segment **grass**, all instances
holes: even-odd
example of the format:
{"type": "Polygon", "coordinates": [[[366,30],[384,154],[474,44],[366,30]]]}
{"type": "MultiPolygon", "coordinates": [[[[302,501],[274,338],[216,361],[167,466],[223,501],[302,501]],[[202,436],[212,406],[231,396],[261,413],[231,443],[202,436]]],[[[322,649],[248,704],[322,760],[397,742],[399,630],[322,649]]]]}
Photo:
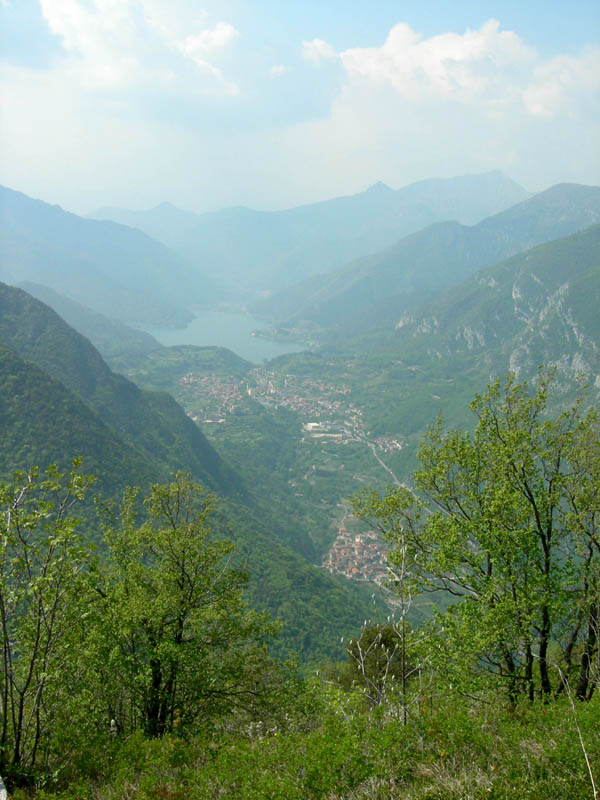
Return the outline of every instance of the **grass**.
{"type": "MultiPolygon", "coordinates": [[[[240,733],[212,730],[186,741],[172,736],[148,742],[137,736],[108,744],[87,775],[85,767],[71,773],[62,789],[15,793],[15,800],[119,800],[129,798],[139,800],[200,800],[218,798],[242,798],[246,800],[343,800],[539,800],[593,800],[593,791],[570,705],[565,701],[510,711],[494,704],[477,706],[454,697],[403,727],[399,720],[352,710],[341,701],[312,723],[265,730],[259,725],[240,733]]],[[[600,776],[600,702],[596,699],[575,709],[593,773],[600,776]]],[[[88,765],[95,759],[90,752],[88,765]]]]}

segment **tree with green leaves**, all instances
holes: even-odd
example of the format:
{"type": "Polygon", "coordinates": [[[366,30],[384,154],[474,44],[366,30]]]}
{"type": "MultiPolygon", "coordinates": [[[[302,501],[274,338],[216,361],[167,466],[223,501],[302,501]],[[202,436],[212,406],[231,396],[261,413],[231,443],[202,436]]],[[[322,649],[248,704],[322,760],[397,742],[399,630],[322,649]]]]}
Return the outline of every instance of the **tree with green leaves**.
{"type": "MultiPolygon", "coordinates": [[[[584,411],[581,399],[551,418],[547,402],[553,379],[541,374],[534,392],[511,376],[490,386],[485,394],[476,396],[470,407],[476,418],[474,432],[444,430],[441,418],[427,433],[419,449],[420,466],[414,477],[415,491],[399,486],[382,497],[372,491],[357,498],[356,514],[374,520],[394,546],[400,543],[421,590],[441,592],[452,599],[448,610],[439,616],[439,646],[445,654],[445,668],[449,674],[500,679],[514,704],[522,693],[532,700],[537,694],[548,697],[563,685],[559,670],[552,671],[553,658],[565,665],[565,676],[577,674],[577,696],[589,699],[597,681],[600,544],[597,525],[600,513],[598,411],[584,411]]],[[[392,550],[392,561],[401,548],[392,550]]]]}
{"type": "Polygon", "coordinates": [[[99,590],[102,600],[100,610],[103,624],[99,630],[97,663],[109,713],[122,731],[141,727],[147,736],[156,737],[182,726],[200,725],[207,717],[237,709],[251,710],[266,695],[273,669],[267,656],[265,642],[272,629],[264,616],[246,608],[243,598],[247,574],[232,564],[233,543],[211,536],[208,522],[216,503],[214,496],[205,493],[187,477],[178,473],[168,485],[153,485],[144,503],[146,518],[139,524],[135,511],[137,490],[125,491],[118,525],[105,528],[110,567],[99,590]]]}
{"type": "Polygon", "coordinates": [[[38,766],[47,764],[53,740],[53,727],[61,716],[65,700],[75,687],[66,679],[73,676],[68,666],[76,656],[79,644],[78,627],[91,595],[87,571],[90,555],[77,533],[78,522],[73,515],[73,506],[82,500],[93,479],[77,472],[78,462],[74,462],[74,469],[66,479],[52,466],[41,476],[37,469],[16,474],[12,483],[0,486],[0,516],[2,529],[0,535],[0,773],[18,782],[38,766]]]}
{"type": "Polygon", "coordinates": [[[366,620],[359,635],[349,640],[346,646],[347,659],[346,663],[338,667],[334,675],[336,683],[346,690],[358,690],[363,694],[371,709],[381,706],[390,705],[399,709],[403,723],[407,724],[410,707],[416,704],[418,699],[418,691],[409,693],[409,686],[414,686],[416,678],[420,675],[421,665],[416,656],[416,649],[413,645],[415,638],[409,623],[403,623],[390,617],[385,623],[373,623],[366,620]]]}

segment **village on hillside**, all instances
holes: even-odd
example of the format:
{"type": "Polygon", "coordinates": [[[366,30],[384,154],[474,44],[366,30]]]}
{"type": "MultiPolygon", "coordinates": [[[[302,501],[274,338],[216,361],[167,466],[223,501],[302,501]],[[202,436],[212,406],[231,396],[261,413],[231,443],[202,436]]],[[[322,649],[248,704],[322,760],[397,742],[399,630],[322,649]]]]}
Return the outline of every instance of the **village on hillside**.
{"type": "MultiPolygon", "coordinates": [[[[296,412],[301,422],[301,441],[337,445],[346,445],[352,442],[361,442],[369,447],[380,464],[387,469],[377,453],[388,454],[402,449],[402,441],[389,436],[378,436],[371,441],[365,428],[362,410],[351,402],[351,389],[343,385],[337,386],[312,377],[291,375],[280,376],[263,368],[257,368],[245,379],[188,373],[177,381],[188,396],[186,404],[191,410],[187,412],[194,421],[209,425],[224,424],[228,415],[234,414],[247,397],[268,408],[286,408],[296,412]]],[[[352,532],[345,527],[344,518],[338,525],[338,533],[322,561],[321,568],[353,580],[374,582],[382,586],[389,577],[387,567],[387,549],[376,531],[352,532]]],[[[299,498],[303,496],[296,478],[288,482],[299,498]]],[[[313,479],[323,471],[313,464],[312,471],[303,477],[313,479]]]]}
{"type": "Polygon", "coordinates": [[[351,533],[342,525],[337,536],[321,565],[331,573],[340,574],[350,579],[373,582],[380,585],[388,579],[387,558],[388,550],[377,533],[371,530],[364,533],[351,533]]]}

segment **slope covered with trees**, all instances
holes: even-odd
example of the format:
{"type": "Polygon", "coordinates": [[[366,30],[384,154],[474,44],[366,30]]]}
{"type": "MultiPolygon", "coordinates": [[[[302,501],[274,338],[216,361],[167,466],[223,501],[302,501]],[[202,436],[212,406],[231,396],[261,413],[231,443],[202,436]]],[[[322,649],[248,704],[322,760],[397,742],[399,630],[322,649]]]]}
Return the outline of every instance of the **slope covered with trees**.
{"type": "MultiPolygon", "coordinates": [[[[289,356],[251,371],[247,362],[219,349],[152,348],[130,370],[141,383],[175,392],[209,429],[198,392],[202,382],[180,379],[203,373],[209,393],[229,375],[242,396],[211,425],[213,448],[169,395],[143,390],[111,371],[88,341],[23,291],[0,286],[0,376],[8,389],[1,408],[5,467],[0,491],[0,767],[17,797],[593,797],[598,776],[598,226],[534,248],[467,277],[463,283],[403,316],[391,296],[381,327],[334,350],[289,356]],[[342,527],[349,517],[349,501],[341,502],[375,473],[379,490],[363,492],[354,502],[354,524],[379,529],[388,549],[390,605],[383,610],[370,601],[372,588],[330,574],[310,564],[328,545],[332,519],[342,527]],[[104,501],[100,521],[86,511],[83,526],[76,521],[95,491],[77,463],[69,476],[51,467],[41,476],[30,464],[55,459],[66,474],[71,456],[82,454],[84,473],[97,470],[104,501]],[[470,421],[464,399],[512,366],[531,386],[521,385],[513,375],[475,397],[470,421]],[[411,479],[408,467],[425,427],[443,406],[450,430],[441,421],[430,428],[419,449],[420,466],[411,479]],[[225,496],[218,506],[195,483],[200,477],[225,496]],[[183,459],[192,477],[177,474],[163,481],[183,459]],[[540,360],[556,365],[554,374],[536,372],[540,360]],[[87,546],[90,539],[101,542],[100,559],[87,546]],[[579,373],[589,385],[575,400],[579,373]],[[281,631],[261,614],[263,608],[281,623],[281,631]],[[10,480],[7,468],[26,470],[10,480]],[[306,666],[319,660],[319,676],[306,666]]],[[[523,245],[552,224],[558,234],[575,219],[593,221],[597,190],[563,187],[546,198],[548,218],[510,210],[500,229],[523,245]]],[[[415,250],[413,272],[432,263],[415,250]]],[[[486,239],[492,253],[503,237],[486,239]]]]}
{"type": "Polygon", "coordinates": [[[548,416],[553,378],[542,374],[533,390],[509,377],[475,398],[471,406],[477,421],[473,435],[436,424],[422,442],[414,493],[400,486],[382,496],[368,491],[355,498],[355,512],[379,525],[390,544],[390,585],[397,598],[399,615],[382,623],[367,622],[346,645],[346,665],[325,665],[321,677],[304,677],[270,658],[263,644],[277,632],[243,602],[244,575],[226,561],[232,545],[210,534],[212,499],[179,474],[168,485],[152,485],[139,520],[133,515],[134,492],[126,490],[119,510],[108,509],[103,528],[109,550],[108,562],[96,567],[77,535],[71,509],[89,489],[89,480],[75,469],[67,479],[55,473],[21,475],[0,490],[3,530],[2,549],[0,698],[7,715],[0,736],[0,764],[17,798],[114,796],[211,798],[215,796],[401,798],[566,798],[594,797],[600,757],[597,737],[599,624],[598,543],[600,431],[597,408],[586,410],[584,397],[555,417],[548,416]],[[418,630],[403,623],[403,611],[419,591],[448,592],[455,600],[418,630]]]}
{"type": "Polygon", "coordinates": [[[600,328],[596,310],[599,302],[600,226],[595,226],[580,233],[540,246],[480,272],[431,303],[402,316],[393,339],[400,349],[410,348],[414,358],[430,357],[448,359],[469,356],[473,362],[484,357],[487,363],[496,362],[500,373],[508,368],[528,374],[539,364],[560,363],[566,377],[570,370],[572,378],[577,370],[590,376],[596,374],[597,346],[600,328]]]}
{"type": "Polygon", "coordinates": [[[111,371],[91,343],[70,327],[53,311],[21,290],[0,284],[0,342],[62,383],[83,400],[120,436],[165,470],[187,469],[212,488],[230,491],[236,486],[236,476],[221,460],[197,428],[169,395],[145,392],[120,375],[111,371]]]}
{"type": "Polygon", "coordinates": [[[158,341],[148,333],[128,326],[123,323],[85,307],[48,287],[25,281],[19,287],[51,308],[69,325],[86,338],[90,340],[113,370],[121,372],[149,353],[161,347],[158,341]]]}
{"type": "Polygon", "coordinates": [[[194,303],[200,306],[207,290],[208,280],[199,280],[186,262],[162,244],[151,239],[140,231],[113,223],[88,220],[4,187],[0,187],[0,279],[13,284],[30,281],[49,286],[76,301],[111,317],[149,324],[184,324],[192,318],[189,308],[190,291],[194,294],[194,303]]]}
{"type": "Polygon", "coordinates": [[[155,466],[132,446],[125,442],[82,401],[57,380],[53,379],[33,364],[20,358],[12,351],[0,344],[0,379],[3,390],[0,396],[0,418],[2,422],[0,441],[0,459],[2,479],[8,480],[16,469],[29,469],[35,464],[57,464],[61,470],[68,469],[74,456],[85,456],[83,468],[98,477],[98,490],[111,496],[135,475],[146,482],[160,476],[155,466]]]}
{"type": "MultiPolygon", "coordinates": [[[[295,649],[305,661],[329,655],[338,647],[336,631],[349,631],[368,609],[370,590],[325,574],[306,560],[312,556],[312,546],[305,532],[282,518],[271,499],[256,491],[251,479],[246,480],[223,460],[173,398],[168,393],[142,390],[122,376],[111,372],[91,343],[67,325],[55,312],[19,289],[0,285],[0,343],[3,348],[2,375],[11,391],[3,397],[3,474],[6,479],[12,470],[38,464],[56,463],[65,470],[74,456],[84,457],[84,468],[98,476],[100,491],[112,498],[121,486],[165,480],[181,467],[225,498],[217,516],[219,534],[236,539],[239,559],[248,561],[251,576],[249,595],[255,606],[265,607],[284,622],[284,630],[277,644],[282,654],[295,649]]],[[[204,354],[184,348],[175,362],[184,369],[204,354]]],[[[242,369],[246,362],[229,354],[229,360],[242,369]]],[[[93,513],[87,509],[88,522],[93,513]]]]}
{"type": "Polygon", "coordinates": [[[400,316],[395,328],[384,333],[379,330],[364,338],[361,347],[387,354],[380,359],[390,362],[389,379],[377,399],[364,392],[364,400],[370,404],[369,419],[383,429],[400,421],[406,432],[410,435],[422,430],[441,407],[454,424],[459,421],[469,396],[487,381],[511,370],[524,379],[531,379],[540,364],[557,366],[557,380],[566,396],[572,396],[579,375],[594,385],[600,370],[598,343],[598,265],[600,257],[599,229],[595,226],[569,237],[545,244],[477,273],[459,286],[442,294],[435,300],[400,316]]]}
{"type": "Polygon", "coordinates": [[[465,279],[474,272],[541,243],[574,233],[600,221],[600,188],[563,184],[558,185],[470,227],[453,222],[438,223],[403,239],[387,250],[356,261],[337,271],[319,276],[254,305],[256,312],[278,322],[284,327],[306,327],[324,341],[343,345],[347,340],[373,328],[391,328],[401,315],[465,279]]]}

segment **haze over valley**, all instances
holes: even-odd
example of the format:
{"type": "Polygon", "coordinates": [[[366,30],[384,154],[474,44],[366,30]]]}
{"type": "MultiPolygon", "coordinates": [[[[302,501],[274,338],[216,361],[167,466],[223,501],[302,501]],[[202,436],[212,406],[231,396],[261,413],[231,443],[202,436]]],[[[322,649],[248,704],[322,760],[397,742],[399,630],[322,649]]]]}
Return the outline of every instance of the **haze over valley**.
{"type": "MultiPolygon", "coordinates": [[[[396,191],[379,184],[357,195],[281,212],[224,211],[201,216],[162,206],[144,214],[105,210],[85,219],[3,188],[1,278],[24,289],[50,307],[97,348],[106,362],[144,390],[166,391],[175,398],[256,503],[268,496],[286,518],[278,537],[309,562],[363,582],[382,577],[380,555],[372,568],[359,569],[356,555],[332,560],[331,551],[343,530],[356,524],[348,514],[348,498],[362,487],[410,483],[417,441],[440,412],[453,424],[463,423],[470,394],[511,370],[521,379],[534,380],[539,366],[556,367],[560,392],[570,395],[583,377],[597,398],[600,391],[597,313],[600,188],[563,183],[533,195],[498,172],[441,180],[427,180],[396,191]],[[356,246],[361,256],[327,271],[311,257],[328,240],[343,252],[356,246]],[[369,236],[383,248],[367,255],[369,236]],[[295,351],[268,361],[269,352],[295,351]]],[[[37,365],[64,383],[54,352],[44,355],[37,345],[37,365]]],[[[7,337],[16,324],[4,319],[4,344],[16,348],[7,337]]],[[[82,395],[79,380],[67,387],[82,395]]]]}

